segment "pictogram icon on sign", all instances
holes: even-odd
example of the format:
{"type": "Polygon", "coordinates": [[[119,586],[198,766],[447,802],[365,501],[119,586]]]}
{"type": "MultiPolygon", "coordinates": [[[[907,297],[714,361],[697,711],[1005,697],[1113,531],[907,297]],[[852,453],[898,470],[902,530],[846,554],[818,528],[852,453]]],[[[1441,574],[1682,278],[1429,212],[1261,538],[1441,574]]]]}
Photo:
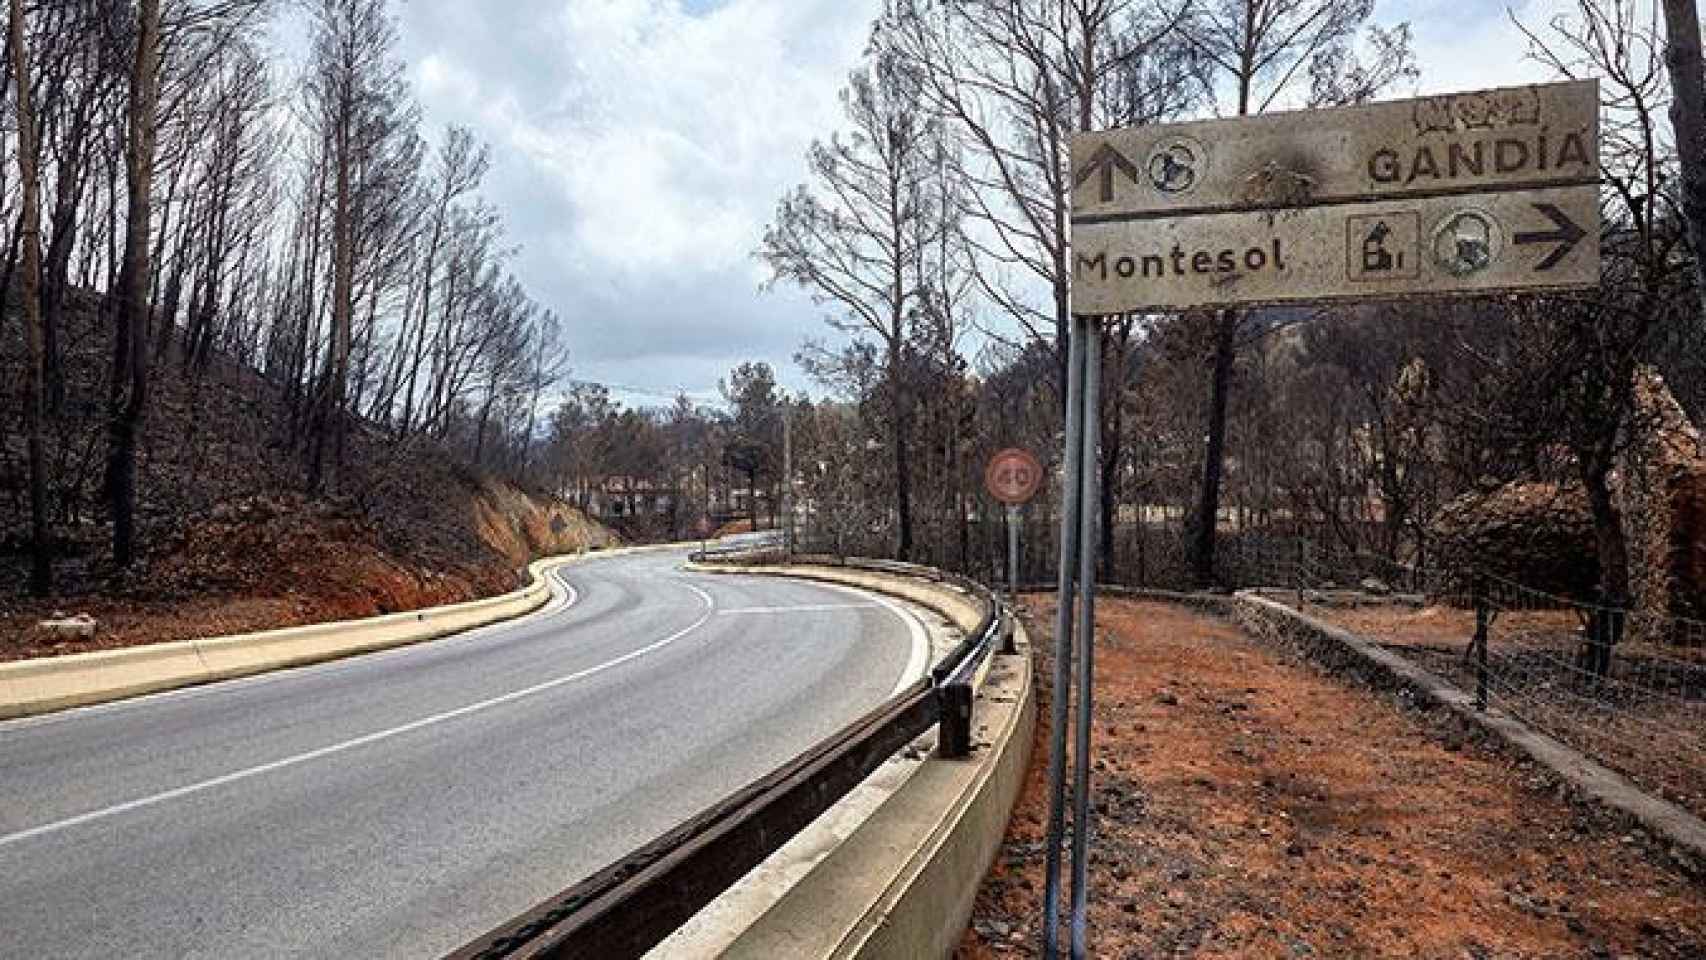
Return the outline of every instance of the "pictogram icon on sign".
{"type": "Polygon", "coordinates": [[[1151,183],[1158,191],[1167,194],[1178,194],[1188,192],[1200,181],[1200,172],[1207,159],[1207,148],[1194,138],[1183,136],[1173,136],[1159,142],[1150,153],[1147,164],[1147,173],[1151,183]]]}
{"type": "Polygon", "coordinates": [[[1501,251],[1502,237],[1498,224],[1490,215],[1478,210],[1467,209],[1457,211],[1443,219],[1435,229],[1432,244],[1435,262],[1450,275],[1460,277],[1477,273],[1491,266],[1501,251]]]}
{"type": "Polygon", "coordinates": [[[1399,210],[1377,214],[1353,214],[1346,218],[1346,256],[1347,274],[1351,280],[1376,282],[1417,277],[1420,267],[1420,214],[1413,210],[1399,210]]]}

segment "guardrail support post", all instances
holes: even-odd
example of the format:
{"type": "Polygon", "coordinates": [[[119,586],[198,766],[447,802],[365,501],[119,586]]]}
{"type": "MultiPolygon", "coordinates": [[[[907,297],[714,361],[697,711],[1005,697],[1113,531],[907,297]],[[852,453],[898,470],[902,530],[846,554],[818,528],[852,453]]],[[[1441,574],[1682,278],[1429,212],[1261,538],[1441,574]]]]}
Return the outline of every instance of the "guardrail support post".
{"type": "Polygon", "coordinates": [[[971,754],[971,727],[973,700],[973,692],[970,683],[957,682],[943,685],[937,690],[940,706],[940,717],[937,754],[941,759],[963,759],[971,754]]]}

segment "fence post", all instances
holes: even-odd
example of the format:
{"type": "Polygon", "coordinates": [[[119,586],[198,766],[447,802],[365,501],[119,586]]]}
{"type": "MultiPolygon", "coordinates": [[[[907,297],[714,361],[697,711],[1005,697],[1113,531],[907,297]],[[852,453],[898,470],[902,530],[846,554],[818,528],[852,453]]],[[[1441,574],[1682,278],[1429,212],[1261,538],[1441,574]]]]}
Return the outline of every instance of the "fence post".
{"type": "Polygon", "coordinates": [[[1296,606],[1299,611],[1304,609],[1305,573],[1307,557],[1307,542],[1300,537],[1298,541],[1295,580],[1296,606]]]}
{"type": "Polygon", "coordinates": [[[1473,590],[1476,613],[1476,631],[1474,641],[1477,677],[1476,686],[1476,708],[1484,712],[1488,704],[1488,646],[1490,623],[1490,612],[1484,579],[1478,576],[1474,580],[1473,590]]]}

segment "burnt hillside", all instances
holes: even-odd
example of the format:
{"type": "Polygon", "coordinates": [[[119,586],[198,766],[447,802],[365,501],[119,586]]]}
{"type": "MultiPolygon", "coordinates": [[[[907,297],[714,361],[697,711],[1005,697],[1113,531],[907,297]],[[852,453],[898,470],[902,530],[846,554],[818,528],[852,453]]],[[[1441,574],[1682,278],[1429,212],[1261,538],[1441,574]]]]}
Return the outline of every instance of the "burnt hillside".
{"type": "Polygon", "coordinates": [[[110,337],[102,322],[98,296],[75,293],[62,334],[62,397],[47,426],[48,483],[55,558],[56,596],[43,601],[27,597],[29,501],[23,420],[22,337],[16,299],[7,304],[0,333],[0,447],[0,659],[64,651],[33,630],[34,621],[55,611],[90,613],[103,623],[93,645],[108,646],[296,624],[468,599],[511,589],[530,558],[609,542],[610,533],[561,502],[466,466],[440,443],[423,437],[396,444],[369,425],[358,423],[351,431],[338,490],[318,499],[307,498],[300,432],[280,387],[229,356],[215,355],[199,370],[185,362],[174,343],[160,344],[153,358],[150,405],[139,450],[137,520],[143,553],[136,567],[121,574],[108,560],[111,527],[102,490],[110,337]]]}

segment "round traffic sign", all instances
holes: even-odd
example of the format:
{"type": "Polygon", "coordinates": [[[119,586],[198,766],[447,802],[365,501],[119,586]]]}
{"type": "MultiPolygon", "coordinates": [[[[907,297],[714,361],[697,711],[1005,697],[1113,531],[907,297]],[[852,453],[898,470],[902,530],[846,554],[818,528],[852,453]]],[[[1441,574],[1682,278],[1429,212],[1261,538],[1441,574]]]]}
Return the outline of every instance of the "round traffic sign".
{"type": "Polygon", "coordinates": [[[986,488],[991,496],[1000,502],[1011,505],[1023,504],[1032,499],[1040,487],[1044,476],[1043,467],[1037,459],[1027,451],[1017,448],[1007,448],[998,452],[991,457],[985,472],[986,488]]]}

